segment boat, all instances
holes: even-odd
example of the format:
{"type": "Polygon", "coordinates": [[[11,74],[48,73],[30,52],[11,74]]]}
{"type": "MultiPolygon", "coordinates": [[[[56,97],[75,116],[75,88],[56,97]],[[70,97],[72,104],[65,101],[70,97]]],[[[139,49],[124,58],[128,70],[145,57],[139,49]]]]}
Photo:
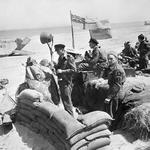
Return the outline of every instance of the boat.
{"type": "Polygon", "coordinates": [[[150,25],[150,20],[146,21],[144,21],[144,25],[150,25]]]}

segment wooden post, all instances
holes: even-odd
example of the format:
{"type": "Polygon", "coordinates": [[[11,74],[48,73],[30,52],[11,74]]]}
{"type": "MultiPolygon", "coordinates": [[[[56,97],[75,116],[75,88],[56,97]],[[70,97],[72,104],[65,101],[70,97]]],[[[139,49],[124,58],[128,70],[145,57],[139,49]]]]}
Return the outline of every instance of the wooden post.
{"type": "Polygon", "coordinates": [[[75,48],[74,39],[74,32],[73,27],[72,18],[71,9],[70,12],[70,16],[71,22],[71,26],[72,38],[72,44],[73,50],[75,48]]]}

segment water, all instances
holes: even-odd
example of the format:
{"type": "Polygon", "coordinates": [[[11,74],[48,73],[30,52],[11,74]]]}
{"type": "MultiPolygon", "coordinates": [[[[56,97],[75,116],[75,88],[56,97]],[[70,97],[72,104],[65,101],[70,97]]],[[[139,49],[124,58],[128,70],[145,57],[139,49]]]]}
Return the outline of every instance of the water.
{"type": "MultiPolygon", "coordinates": [[[[119,51],[123,48],[123,43],[128,40],[131,41],[133,47],[137,41],[137,36],[142,33],[150,39],[150,26],[146,26],[145,27],[144,22],[132,22],[130,23],[119,23],[111,24],[112,29],[111,30],[112,34],[112,38],[111,39],[101,40],[99,42],[102,48],[108,51],[108,50],[112,50],[119,51]]],[[[33,38],[35,37],[39,38],[41,32],[45,32],[52,33],[54,36],[54,42],[55,44],[59,43],[63,43],[68,47],[72,47],[72,41],[71,30],[70,26],[66,27],[58,27],[46,28],[32,29],[12,30],[4,31],[0,31],[0,41],[5,40],[9,41],[13,41],[17,38],[21,38],[28,37],[35,39],[33,38]]],[[[90,37],[88,31],[81,30],[75,27],[74,28],[74,32],[75,48],[78,49],[89,49],[88,42],[90,37]]],[[[15,48],[14,44],[10,43],[13,44],[6,49],[10,49],[11,46],[13,50],[14,46],[15,48]]]]}

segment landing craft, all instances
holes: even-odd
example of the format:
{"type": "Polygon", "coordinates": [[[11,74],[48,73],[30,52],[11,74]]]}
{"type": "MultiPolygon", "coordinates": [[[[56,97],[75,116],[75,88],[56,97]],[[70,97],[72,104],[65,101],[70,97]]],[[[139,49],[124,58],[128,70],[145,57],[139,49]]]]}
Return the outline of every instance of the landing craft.
{"type": "Polygon", "coordinates": [[[150,20],[148,21],[144,21],[144,25],[150,25],[150,20]]]}

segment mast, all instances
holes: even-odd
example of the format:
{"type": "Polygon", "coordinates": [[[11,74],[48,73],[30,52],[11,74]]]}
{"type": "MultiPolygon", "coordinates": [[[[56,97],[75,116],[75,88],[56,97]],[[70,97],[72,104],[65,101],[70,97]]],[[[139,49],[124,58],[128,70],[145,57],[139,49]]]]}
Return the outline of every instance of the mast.
{"type": "Polygon", "coordinates": [[[74,32],[73,27],[72,18],[71,9],[70,12],[70,16],[71,22],[71,26],[72,38],[72,44],[73,50],[75,48],[74,39],[74,32]]]}

